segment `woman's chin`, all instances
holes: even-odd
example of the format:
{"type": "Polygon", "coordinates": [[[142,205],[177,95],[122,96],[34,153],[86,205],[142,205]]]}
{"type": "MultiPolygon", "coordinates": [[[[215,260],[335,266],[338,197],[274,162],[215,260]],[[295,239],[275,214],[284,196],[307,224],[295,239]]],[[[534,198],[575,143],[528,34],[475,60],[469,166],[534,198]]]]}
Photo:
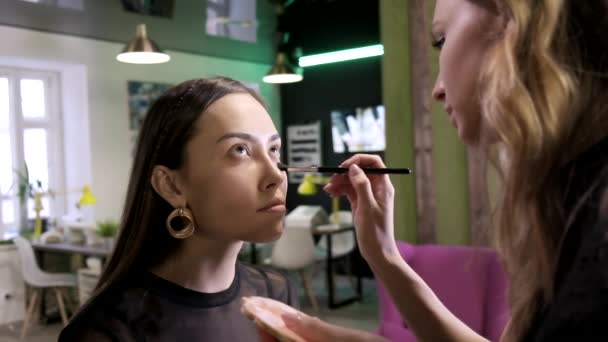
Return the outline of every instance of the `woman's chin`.
{"type": "Polygon", "coordinates": [[[253,236],[249,239],[246,240],[253,243],[268,243],[273,242],[277,240],[281,237],[283,230],[283,224],[282,224],[272,227],[266,227],[263,232],[258,232],[260,233],[255,235],[257,236],[253,236]]]}

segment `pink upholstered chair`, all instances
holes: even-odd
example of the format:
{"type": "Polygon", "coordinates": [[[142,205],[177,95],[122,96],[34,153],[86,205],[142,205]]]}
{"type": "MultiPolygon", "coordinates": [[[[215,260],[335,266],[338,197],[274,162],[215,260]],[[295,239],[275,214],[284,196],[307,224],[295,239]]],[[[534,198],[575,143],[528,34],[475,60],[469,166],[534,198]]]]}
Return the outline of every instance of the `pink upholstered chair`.
{"type": "MultiPolygon", "coordinates": [[[[507,303],[507,281],[506,276],[493,251],[485,248],[432,245],[413,245],[402,242],[397,242],[400,253],[409,264],[429,285],[448,309],[475,331],[492,341],[498,341],[509,317],[509,309],[507,303]]],[[[393,341],[415,341],[413,334],[402,319],[385,288],[378,282],[378,291],[380,310],[380,321],[379,334],[393,341]]]]}

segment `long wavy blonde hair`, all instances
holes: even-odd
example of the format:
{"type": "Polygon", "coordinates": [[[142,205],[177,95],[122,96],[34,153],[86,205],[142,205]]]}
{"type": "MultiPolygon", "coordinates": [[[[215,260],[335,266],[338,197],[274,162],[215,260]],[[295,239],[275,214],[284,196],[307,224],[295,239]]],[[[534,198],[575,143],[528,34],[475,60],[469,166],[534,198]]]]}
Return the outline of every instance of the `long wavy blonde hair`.
{"type": "Polygon", "coordinates": [[[596,0],[577,1],[557,0],[491,0],[504,19],[504,29],[490,53],[481,77],[480,100],[484,122],[500,138],[491,154],[503,179],[497,218],[497,228],[494,232],[496,245],[510,277],[510,299],[512,318],[503,335],[503,341],[518,341],[523,337],[537,311],[552,300],[554,280],[560,249],[570,213],[566,211],[559,178],[564,165],[608,133],[606,116],[608,112],[607,80],[608,70],[603,62],[607,46],[601,32],[606,32],[606,25],[597,27],[608,11],[606,1],[596,0]]]}

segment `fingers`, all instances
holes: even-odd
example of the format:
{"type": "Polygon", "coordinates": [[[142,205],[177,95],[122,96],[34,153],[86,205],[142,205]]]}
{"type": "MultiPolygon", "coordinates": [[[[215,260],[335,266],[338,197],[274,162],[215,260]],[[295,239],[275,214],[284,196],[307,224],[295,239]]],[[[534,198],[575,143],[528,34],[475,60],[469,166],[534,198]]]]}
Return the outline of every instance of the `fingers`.
{"type": "MultiPolygon", "coordinates": [[[[348,168],[353,165],[357,165],[361,168],[384,168],[386,167],[382,159],[377,155],[372,155],[358,154],[345,161],[339,166],[348,168]]],[[[381,188],[390,183],[390,178],[385,174],[365,174],[374,188],[381,188]]],[[[340,184],[345,183],[349,183],[349,178],[347,174],[342,174],[340,175],[336,175],[331,179],[330,183],[340,184]]]]}
{"type": "Polygon", "coordinates": [[[353,214],[357,213],[357,202],[356,195],[353,195],[347,194],[347,198],[350,204],[351,208],[353,214]]]}
{"type": "MultiPolygon", "coordinates": [[[[376,201],[374,194],[383,194],[386,190],[390,190],[392,185],[387,175],[369,175],[362,173],[353,178],[353,170],[349,170],[349,174],[338,174],[333,176],[328,184],[323,188],[331,197],[342,196],[346,196],[351,204],[353,211],[355,211],[357,201],[361,201],[367,205],[374,205],[376,201]]],[[[351,168],[355,165],[359,168],[364,167],[384,168],[385,164],[379,156],[375,155],[358,154],[343,162],[340,166],[351,168]]]]}
{"type": "Polygon", "coordinates": [[[370,181],[365,174],[357,164],[350,164],[349,171],[348,175],[351,183],[355,191],[357,199],[357,206],[365,205],[376,206],[376,200],[374,197],[370,181]]]}
{"type": "Polygon", "coordinates": [[[255,318],[248,306],[248,301],[250,301],[250,298],[246,297],[243,297],[241,300],[241,305],[240,309],[241,313],[251,320],[254,320],[255,318]]]}
{"type": "Polygon", "coordinates": [[[288,328],[306,340],[311,342],[320,341],[331,341],[335,336],[334,327],[324,322],[317,318],[306,315],[302,313],[296,314],[283,314],[282,318],[288,328]]]}
{"type": "Polygon", "coordinates": [[[323,187],[323,190],[327,192],[329,195],[334,196],[340,196],[345,195],[352,189],[352,185],[348,179],[345,181],[339,181],[341,180],[335,181],[333,180],[329,183],[323,187]]]}
{"type": "Polygon", "coordinates": [[[346,196],[350,204],[351,210],[355,213],[357,205],[356,206],[357,197],[356,192],[352,186],[349,180],[346,180],[345,183],[340,184],[336,184],[332,181],[333,182],[327,184],[323,189],[325,191],[332,197],[346,196]]]}
{"type": "Polygon", "coordinates": [[[337,174],[333,176],[332,176],[329,181],[323,188],[323,189],[331,194],[332,189],[338,189],[343,186],[346,185],[350,185],[350,182],[347,175],[345,174],[337,174]]]}
{"type": "Polygon", "coordinates": [[[386,167],[382,159],[377,155],[361,154],[357,154],[343,162],[340,166],[343,167],[349,167],[354,164],[358,165],[360,167],[365,167],[384,168],[386,167]]]}

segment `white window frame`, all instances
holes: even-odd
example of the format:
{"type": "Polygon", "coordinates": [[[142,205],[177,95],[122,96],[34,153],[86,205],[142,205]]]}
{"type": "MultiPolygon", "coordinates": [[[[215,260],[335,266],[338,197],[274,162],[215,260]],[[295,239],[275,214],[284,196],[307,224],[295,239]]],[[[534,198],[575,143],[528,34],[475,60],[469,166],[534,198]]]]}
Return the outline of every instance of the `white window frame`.
{"type": "MultiPolygon", "coordinates": [[[[22,170],[25,164],[24,147],[24,133],[26,129],[35,128],[42,128],[47,130],[47,148],[49,181],[48,188],[61,193],[65,187],[64,167],[65,163],[63,153],[63,128],[61,111],[60,78],[58,72],[31,69],[7,67],[0,66],[0,78],[7,78],[9,90],[9,125],[11,138],[12,156],[12,164],[14,169],[22,170]],[[45,118],[24,118],[21,106],[20,79],[38,79],[44,81],[45,107],[45,118]]],[[[14,211],[15,222],[6,226],[3,222],[2,206],[0,204],[0,233],[7,234],[16,233],[23,224],[21,220],[23,211],[27,211],[27,205],[23,208],[17,197],[16,183],[9,194],[0,194],[2,200],[9,199],[14,199],[14,211]]],[[[59,213],[64,213],[66,208],[65,196],[60,196],[49,200],[49,210],[51,218],[57,217],[59,213]]]]}

